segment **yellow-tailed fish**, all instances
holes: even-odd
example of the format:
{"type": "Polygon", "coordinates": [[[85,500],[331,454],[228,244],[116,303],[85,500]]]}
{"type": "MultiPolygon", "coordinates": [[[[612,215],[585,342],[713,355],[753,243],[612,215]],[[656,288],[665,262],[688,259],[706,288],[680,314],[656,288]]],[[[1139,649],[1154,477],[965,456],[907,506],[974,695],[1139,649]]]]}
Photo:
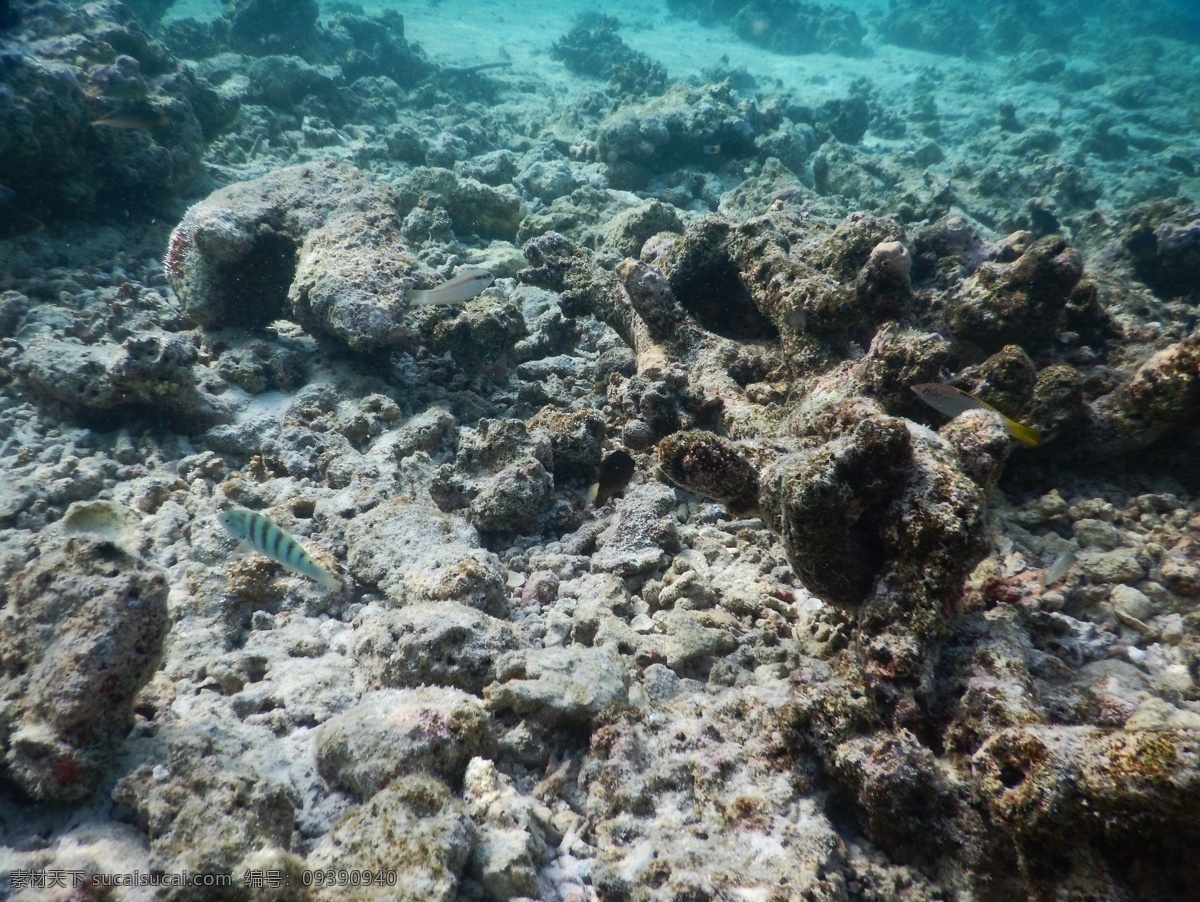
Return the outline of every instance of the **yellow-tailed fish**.
{"type": "Polygon", "coordinates": [[[636,466],[634,459],[628,452],[619,449],[610,453],[602,460],[597,482],[590,487],[587,494],[587,502],[602,506],[608,499],[624,490],[635,472],[636,466]]]}
{"type": "Polygon", "coordinates": [[[1040,580],[1042,588],[1048,588],[1066,575],[1076,562],[1076,554],[1072,551],[1065,551],[1058,556],[1050,568],[1043,573],[1040,580]]]}
{"type": "Polygon", "coordinates": [[[0,215],[0,240],[6,240],[35,234],[43,230],[44,224],[34,217],[18,212],[13,211],[0,215]]]}
{"type": "Polygon", "coordinates": [[[167,116],[161,113],[151,112],[120,112],[109,114],[91,121],[91,125],[97,127],[120,129],[146,129],[167,124],[169,120],[167,116]]]}
{"type": "Polygon", "coordinates": [[[426,290],[409,290],[408,299],[410,305],[454,304],[468,301],[474,298],[493,283],[495,277],[487,270],[475,267],[468,267],[460,270],[453,279],[426,290]]]}
{"type": "Polygon", "coordinates": [[[342,589],[341,581],[314,561],[308,553],[290,534],[263,515],[249,510],[234,508],[219,513],[218,519],[228,532],[238,539],[244,541],[256,550],[289,569],[313,579],[325,588],[342,589]]]}
{"type": "Polygon", "coordinates": [[[970,394],[946,384],[932,383],[911,386],[912,390],[926,403],[939,412],[952,418],[968,410],[985,410],[993,412],[1001,417],[1009,434],[1020,441],[1035,447],[1042,441],[1042,434],[1037,430],[1015,421],[985,402],[970,394]]]}

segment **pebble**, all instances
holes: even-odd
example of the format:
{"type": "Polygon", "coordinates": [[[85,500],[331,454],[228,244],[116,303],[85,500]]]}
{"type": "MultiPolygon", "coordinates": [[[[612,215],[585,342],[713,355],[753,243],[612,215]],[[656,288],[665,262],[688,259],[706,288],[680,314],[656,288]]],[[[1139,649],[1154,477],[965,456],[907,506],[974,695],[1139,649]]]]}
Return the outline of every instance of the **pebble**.
{"type": "Polygon", "coordinates": [[[1075,537],[1083,547],[1108,551],[1119,547],[1124,543],[1124,537],[1120,529],[1110,523],[1097,519],[1082,519],[1075,522],[1072,530],[1075,537]]]}
{"type": "Polygon", "coordinates": [[[1081,555],[1079,561],[1080,567],[1092,582],[1113,584],[1118,583],[1133,584],[1145,579],[1146,575],[1134,552],[1127,548],[1121,548],[1112,551],[1081,555]]]}
{"type": "Polygon", "coordinates": [[[1126,585],[1118,585],[1113,587],[1110,597],[1110,601],[1115,610],[1142,621],[1146,620],[1155,614],[1155,606],[1151,599],[1134,587],[1126,585]]]}

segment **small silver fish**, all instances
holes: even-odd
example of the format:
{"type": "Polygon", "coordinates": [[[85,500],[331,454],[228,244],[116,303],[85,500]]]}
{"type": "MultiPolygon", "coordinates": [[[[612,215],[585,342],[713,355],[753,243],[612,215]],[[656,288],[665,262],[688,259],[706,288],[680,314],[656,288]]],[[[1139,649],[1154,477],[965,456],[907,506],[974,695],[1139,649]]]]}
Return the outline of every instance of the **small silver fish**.
{"type": "Polygon", "coordinates": [[[1065,551],[1059,555],[1050,568],[1043,573],[1040,581],[1043,589],[1048,588],[1066,575],[1076,562],[1076,554],[1072,551],[1065,551]]]}
{"type": "Polygon", "coordinates": [[[308,576],[327,589],[342,589],[341,581],[314,561],[305,549],[290,534],[266,517],[258,513],[243,509],[235,508],[218,513],[218,520],[231,535],[240,540],[244,541],[256,550],[293,571],[308,576]]]}
{"type": "Polygon", "coordinates": [[[494,282],[495,277],[490,271],[476,267],[467,267],[460,270],[453,279],[427,290],[409,290],[408,295],[409,305],[455,304],[469,301],[477,296],[494,282]]]}

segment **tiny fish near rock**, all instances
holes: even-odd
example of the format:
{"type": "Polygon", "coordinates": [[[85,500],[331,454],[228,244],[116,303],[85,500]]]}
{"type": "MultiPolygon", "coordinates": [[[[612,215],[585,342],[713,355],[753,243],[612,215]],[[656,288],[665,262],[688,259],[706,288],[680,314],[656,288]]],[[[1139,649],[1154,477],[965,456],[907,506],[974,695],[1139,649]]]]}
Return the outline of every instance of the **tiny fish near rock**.
{"type": "Polygon", "coordinates": [[[621,448],[610,453],[602,460],[597,482],[591,485],[587,494],[587,502],[601,506],[611,497],[624,491],[636,469],[636,464],[632,456],[621,448]]]}
{"type": "Polygon", "coordinates": [[[1041,575],[1040,582],[1043,589],[1048,588],[1066,575],[1076,563],[1077,557],[1073,551],[1065,551],[1057,557],[1050,568],[1041,575]]]}
{"type": "Polygon", "coordinates": [[[1013,420],[982,400],[968,393],[947,384],[935,383],[929,383],[911,386],[912,391],[928,405],[939,412],[952,418],[968,410],[974,409],[991,411],[1001,417],[1009,435],[1030,446],[1037,446],[1042,440],[1042,434],[1037,430],[1013,420]]]}
{"type": "Polygon", "coordinates": [[[249,510],[234,508],[220,513],[217,518],[227,531],[236,538],[245,542],[256,550],[293,571],[309,577],[328,589],[342,589],[341,581],[314,561],[307,551],[288,533],[265,516],[249,510]]]}
{"type": "Polygon", "coordinates": [[[463,303],[474,298],[493,283],[495,278],[491,272],[477,267],[469,267],[461,270],[453,279],[427,290],[409,290],[408,295],[409,304],[414,306],[419,305],[449,304],[463,303]]]}

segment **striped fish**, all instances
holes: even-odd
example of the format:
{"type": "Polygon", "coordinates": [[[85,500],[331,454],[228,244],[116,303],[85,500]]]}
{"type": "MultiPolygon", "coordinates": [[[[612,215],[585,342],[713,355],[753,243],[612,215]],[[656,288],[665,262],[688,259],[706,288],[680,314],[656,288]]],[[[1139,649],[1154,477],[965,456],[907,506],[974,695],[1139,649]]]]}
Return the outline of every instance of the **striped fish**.
{"type": "Polygon", "coordinates": [[[228,532],[236,538],[245,542],[258,551],[292,571],[308,576],[328,589],[340,589],[343,585],[338,578],[320,566],[290,534],[266,517],[250,510],[235,508],[218,513],[218,519],[228,532]]]}
{"type": "Polygon", "coordinates": [[[968,410],[974,409],[990,411],[999,415],[1002,419],[1009,435],[1030,446],[1037,446],[1043,438],[1039,431],[1018,422],[1006,416],[995,408],[975,396],[949,385],[939,384],[922,384],[911,386],[912,391],[927,404],[939,412],[952,418],[968,410]]]}
{"type": "Polygon", "coordinates": [[[408,295],[409,305],[451,304],[463,303],[474,298],[493,283],[495,278],[491,272],[477,267],[466,267],[459,270],[454,278],[427,290],[409,290],[408,295]]]}

